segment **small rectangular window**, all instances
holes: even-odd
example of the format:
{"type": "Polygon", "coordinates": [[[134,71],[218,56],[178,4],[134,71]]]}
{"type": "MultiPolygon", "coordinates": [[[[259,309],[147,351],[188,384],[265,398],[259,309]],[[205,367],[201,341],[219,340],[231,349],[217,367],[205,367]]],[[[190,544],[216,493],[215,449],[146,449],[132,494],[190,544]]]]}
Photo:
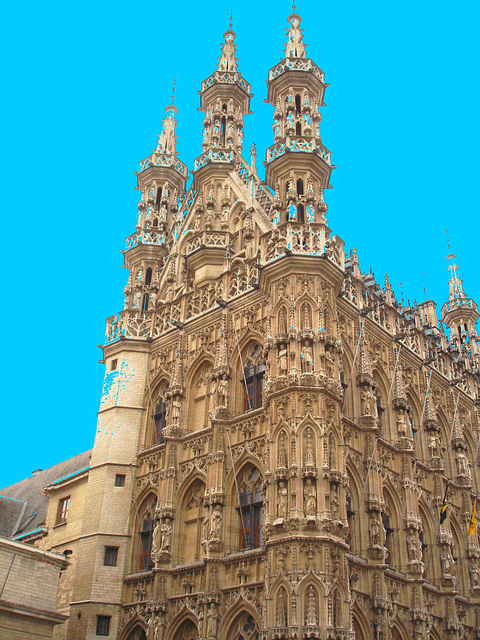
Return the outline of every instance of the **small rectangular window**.
{"type": "Polygon", "coordinates": [[[64,498],[59,501],[56,522],[56,524],[61,524],[67,521],[69,507],[70,497],[69,495],[68,497],[64,498]]]}
{"type": "Polygon", "coordinates": [[[110,370],[112,371],[117,369],[118,361],[118,359],[112,359],[111,362],[110,366],[110,370]]]}
{"type": "Polygon", "coordinates": [[[115,481],[115,486],[118,487],[124,487],[125,485],[125,480],[126,476],[123,474],[116,474],[115,481]]]}
{"type": "Polygon", "coordinates": [[[96,635],[99,636],[109,636],[110,616],[102,616],[98,615],[97,618],[97,624],[96,635]]]}
{"type": "Polygon", "coordinates": [[[117,566],[118,551],[118,547],[114,547],[106,546],[105,549],[104,562],[104,566],[117,566]]]}

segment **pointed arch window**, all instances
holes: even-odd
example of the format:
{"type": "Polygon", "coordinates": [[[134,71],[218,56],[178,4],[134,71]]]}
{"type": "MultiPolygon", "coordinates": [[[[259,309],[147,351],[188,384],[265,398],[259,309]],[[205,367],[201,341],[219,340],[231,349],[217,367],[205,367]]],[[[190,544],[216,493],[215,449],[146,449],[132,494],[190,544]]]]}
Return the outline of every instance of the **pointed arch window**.
{"type": "Polygon", "coordinates": [[[157,210],[158,208],[159,210],[161,201],[162,195],[162,187],[159,186],[157,189],[156,195],[156,199],[155,206],[157,210]]]}
{"type": "Polygon", "coordinates": [[[300,136],[302,135],[302,131],[301,124],[300,122],[297,122],[295,126],[295,134],[296,136],[300,136]]]}
{"type": "Polygon", "coordinates": [[[296,183],[297,193],[298,196],[304,195],[304,183],[302,179],[298,179],[296,183]]]}
{"type": "Polygon", "coordinates": [[[393,538],[394,530],[392,527],[388,511],[382,515],[382,522],[385,533],[385,547],[387,550],[385,561],[386,564],[392,564],[393,546],[393,538]]]}
{"type": "Polygon", "coordinates": [[[149,300],[149,294],[145,293],[143,297],[142,308],[142,314],[143,314],[148,310],[149,300]]]}
{"type": "Polygon", "coordinates": [[[263,506],[262,479],[260,472],[254,465],[249,465],[242,473],[239,483],[239,505],[238,509],[240,520],[240,550],[245,550],[258,548],[262,546],[263,506]]]}
{"type": "Polygon", "coordinates": [[[145,285],[148,286],[151,284],[152,276],[152,268],[150,267],[148,267],[146,271],[145,278],[145,285]]]}
{"type": "Polygon", "coordinates": [[[296,94],[295,97],[295,105],[296,115],[300,115],[301,111],[301,96],[298,94],[296,94]]]}
{"type": "Polygon", "coordinates": [[[304,205],[300,203],[300,204],[297,205],[297,218],[298,222],[303,223],[305,222],[305,216],[304,205]]]}
{"type": "Polygon", "coordinates": [[[167,406],[163,398],[160,398],[155,409],[154,415],[155,431],[155,444],[164,444],[164,439],[163,432],[166,425],[166,416],[167,406]]]}
{"type": "Polygon", "coordinates": [[[220,136],[221,134],[221,142],[222,146],[225,146],[226,130],[226,117],[224,116],[222,116],[221,121],[221,131],[220,136]]]}
{"type": "Polygon", "coordinates": [[[188,563],[198,561],[201,555],[201,545],[203,512],[203,501],[205,490],[205,485],[200,481],[196,481],[189,489],[185,495],[183,515],[184,529],[182,533],[183,543],[183,551],[181,559],[182,563],[188,563]]]}
{"type": "Polygon", "coordinates": [[[261,360],[261,348],[258,344],[253,347],[245,364],[243,375],[242,383],[244,387],[244,410],[245,412],[257,409],[263,407],[263,398],[265,365],[261,360]]]}

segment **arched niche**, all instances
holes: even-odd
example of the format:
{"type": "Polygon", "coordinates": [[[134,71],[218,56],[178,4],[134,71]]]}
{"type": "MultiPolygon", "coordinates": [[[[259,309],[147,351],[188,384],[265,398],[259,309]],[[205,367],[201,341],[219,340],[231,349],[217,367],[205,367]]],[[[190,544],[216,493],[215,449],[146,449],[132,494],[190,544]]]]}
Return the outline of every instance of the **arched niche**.
{"type": "Polygon", "coordinates": [[[170,635],[169,640],[197,640],[198,635],[198,631],[196,623],[190,618],[186,618],[181,623],[176,629],[172,635],[170,635]]]}
{"type": "Polygon", "coordinates": [[[438,569],[440,565],[440,559],[438,555],[438,548],[436,544],[436,524],[432,518],[431,511],[423,501],[419,501],[419,513],[422,524],[422,528],[419,535],[422,551],[422,560],[424,564],[424,579],[432,584],[439,584],[440,576],[438,569]]]}
{"type": "Polygon", "coordinates": [[[126,636],[126,640],[147,640],[147,636],[144,630],[140,625],[136,625],[132,631],[126,636]]]}
{"type": "Polygon", "coordinates": [[[220,637],[228,638],[228,640],[258,640],[259,636],[259,626],[258,622],[253,614],[247,611],[241,611],[234,619],[230,625],[226,634],[220,637]]]}
{"type": "Polygon", "coordinates": [[[194,374],[190,377],[189,392],[190,398],[188,416],[188,431],[197,431],[208,427],[209,422],[209,418],[208,414],[209,410],[210,390],[210,375],[213,364],[209,361],[204,361],[195,368],[194,374]]]}
{"type": "Polygon", "coordinates": [[[155,526],[155,512],[157,504],[157,497],[151,491],[140,503],[137,513],[136,522],[136,534],[133,543],[133,548],[132,567],[133,571],[148,571],[153,568],[153,564],[151,556],[153,537],[153,533],[155,526]]]}
{"type": "Polygon", "coordinates": [[[205,483],[198,477],[191,481],[189,485],[185,488],[181,502],[180,514],[177,515],[177,532],[181,531],[181,535],[176,536],[176,543],[177,547],[176,554],[174,549],[174,555],[177,562],[183,564],[194,562],[200,560],[202,550],[201,546],[203,518],[204,514],[203,505],[205,490],[205,483]]]}
{"type": "Polygon", "coordinates": [[[365,511],[360,509],[360,501],[362,498],[362,492],[363,482],[351,457],[347,458],[346,468],[349,482],[347,490],[346,503],[347,520],[349,529],[348,532],[347,543],[350,544],[350,551],[354,554],[364,558],[366,553],[365,542],[368,538],[368,523],[366,520],[367,515],[365,511]]]}
{"type": "Polygon", "coordinates": [[[395,568],[400,569],[402,555],[400,552],[399,541],[401,530],[401,507],[398,502],[394,497],[395,493],[387,484],[383,489],[383,496],[385,505],[385,509],[382,515],[382,521],[385,534],[384,539],[384,545],[387,550],[385,562],[395,568]]]}
{"type": "Polygon", "coordinates": [[[249,341],[241,350],[241,358],[237,358],[237,364],[236,368],[238,381],[235,405],[238,413],[243,413],[263,407],[263,398],[265,367],[262,351],[262,346],[257,341],[249,341]]]}

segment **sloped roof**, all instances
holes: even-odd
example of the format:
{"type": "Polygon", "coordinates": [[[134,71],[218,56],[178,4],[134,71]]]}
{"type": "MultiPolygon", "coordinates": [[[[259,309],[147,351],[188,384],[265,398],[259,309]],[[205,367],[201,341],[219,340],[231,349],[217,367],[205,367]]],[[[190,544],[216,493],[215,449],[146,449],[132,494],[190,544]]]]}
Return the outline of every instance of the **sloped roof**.
{"type": "Polygon", "coordinates": [[[7,537],[13,537],[20,534],[24,535],[40,528],[45,522],[48,504],[48,497],[44,495],[44,488],[48,485],[89,467],[92,450],[88,450],[12,485],[0,490],[0,535],[7,537]]]}

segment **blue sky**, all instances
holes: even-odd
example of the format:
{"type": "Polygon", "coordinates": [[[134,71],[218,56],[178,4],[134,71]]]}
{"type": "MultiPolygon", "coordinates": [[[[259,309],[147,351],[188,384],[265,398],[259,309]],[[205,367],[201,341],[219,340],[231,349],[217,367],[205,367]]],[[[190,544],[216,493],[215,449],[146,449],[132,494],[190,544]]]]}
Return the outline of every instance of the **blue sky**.
{"type": "MultiPolygon", "coordinates": [[[[214,70],[232,9],[240,72],[253,85],[252,115],[246,117],[245,158],[255,140],[260,173],[266,147],[272,143],[272,106],[265,104],[267,72],[282,56],[290,3],[185,3],[173,5],[148,0],[140,4],[87,0],[81,4],[27,2],[18,7],[11,3],[4,10],[2,42],[4,69],[2,189],[6,201],[4,210],[3,381],[3,459],[0,468],[0,488],[28,476],[35,468],[45,468],[92,447],[103,373],[97,344],[103,342],[105,318],[120,310],[127,273],[121,269],[124,240],[135,228],[137,195],[133,173],[155,145],[175,75],[179,157],[191,167],[201,151],[202,113],[198,112],[200,83],[214,70]]],[[[423,286],[440,307],[448,295],[445,228],[449,233],[467,294],[480,302],[480,286],[477,277],[479,223],[477,190],[479,134],[478,121],[478,3],[417,2],[387,3],[375,2],[298,2],[308,55],[322,68],[329,83],[323,111],[322,136],[336,166],[327,195],[330,227],[351,247],[356,246],[363,271],[371,267],[380,283],[387,272],[398,298],[424,300],[423,286]]]]}

